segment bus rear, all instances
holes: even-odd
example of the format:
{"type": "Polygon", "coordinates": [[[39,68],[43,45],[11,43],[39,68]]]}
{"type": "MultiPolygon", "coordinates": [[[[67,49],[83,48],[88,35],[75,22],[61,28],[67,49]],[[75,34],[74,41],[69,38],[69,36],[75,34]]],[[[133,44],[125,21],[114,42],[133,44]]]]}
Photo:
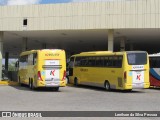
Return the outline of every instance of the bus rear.
{"type": "Polygon", "coordinates": [[[127,62],[124,62],[128,64],[124,66],[124,71],[125,69],[124,73],[125,87],[125,89],[145,88],[149,88],[150,85],[149,80],[149,67],[148,56],[147,52],[143,51],[129,51],[131,52],[126,52],[126,57],[125,57],[127,62]]]}
{"type": "Polygon", "coordinates": [[[51,87],[59,89],[57,88],[61,87],[66,86],[66,64],[65,51],[60,49],[54,49],[52,50],[40,50],[38,51],[37,62],[37,87],[51,87]]]}
{"type": "Polygon", "coordinates": [[[150,81],[150,86],[159,87],[160,85],[160,53],[155,54],[149,55],[150,67],[150,77],[149,75],[150,81]]]}

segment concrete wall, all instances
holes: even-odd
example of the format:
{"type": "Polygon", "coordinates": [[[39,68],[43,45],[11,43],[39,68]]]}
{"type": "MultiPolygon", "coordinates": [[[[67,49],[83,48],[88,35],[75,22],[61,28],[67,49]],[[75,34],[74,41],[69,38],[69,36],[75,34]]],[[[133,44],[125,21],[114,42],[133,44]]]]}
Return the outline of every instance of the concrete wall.
{"type": "Polygon", "coordinates": [[[37,5],[15,6],[0,6],[0,31],[13,31],[34,30],[51,30],[84,29],[110,29],[133,28],[160,28],[160,0],[133,0],[129,1],[121,0],[117,0],[113,2],[91,2],[77,3],[57,4],[37,5]],[[23,19],[28,18],[28,23],[27,27],[23,27],[23,19]]]}

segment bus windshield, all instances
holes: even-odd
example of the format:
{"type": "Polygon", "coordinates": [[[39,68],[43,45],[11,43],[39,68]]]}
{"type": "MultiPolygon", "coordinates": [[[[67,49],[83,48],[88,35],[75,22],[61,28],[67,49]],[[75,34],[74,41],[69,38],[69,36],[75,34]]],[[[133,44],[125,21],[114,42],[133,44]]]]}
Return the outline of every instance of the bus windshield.
{"type": "Polygon", "coordinates": [[[127,53],[128,64],[131,65],[142,65],[147,64],[147,54],[145,53],[127,53]]]}

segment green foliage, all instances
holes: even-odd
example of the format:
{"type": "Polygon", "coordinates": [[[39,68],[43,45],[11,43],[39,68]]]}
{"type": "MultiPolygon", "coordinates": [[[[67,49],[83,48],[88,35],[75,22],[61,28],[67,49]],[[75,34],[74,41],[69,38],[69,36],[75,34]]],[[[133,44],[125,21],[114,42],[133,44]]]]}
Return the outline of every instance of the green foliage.
{"type": "Polygon", "coordinates": [[[16,71],[16,66],[15,68],[16,61],[17,60],[9,62],[8,69],[8,71],[16,71]]]}

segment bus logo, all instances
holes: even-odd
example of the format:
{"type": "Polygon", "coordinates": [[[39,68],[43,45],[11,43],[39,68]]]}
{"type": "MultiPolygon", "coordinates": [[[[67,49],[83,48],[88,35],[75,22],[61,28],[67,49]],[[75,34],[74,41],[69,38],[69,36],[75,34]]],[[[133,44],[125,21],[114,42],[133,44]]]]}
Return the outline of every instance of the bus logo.
{"type": "Polygon", "coordinates": [[[45,56],[59,56],[59,53],[46,53],[45,56]]]}
{"type": "Polygon", "coordinates": [[[137,75],[137,78],[135,79],[140,80],[141,75],[137,75]]]}
{"type": "Polygon", "coordinates": [[[144,66],[142,65],[133,65],[132,68],[132,70],[143,70],[144,68],[144,66]]]}
{"type": "Polygon", "coordinates": [[[51,73],[49,74],[54,76],[55,70],[54,70],[50,72],[51,73]]]}

